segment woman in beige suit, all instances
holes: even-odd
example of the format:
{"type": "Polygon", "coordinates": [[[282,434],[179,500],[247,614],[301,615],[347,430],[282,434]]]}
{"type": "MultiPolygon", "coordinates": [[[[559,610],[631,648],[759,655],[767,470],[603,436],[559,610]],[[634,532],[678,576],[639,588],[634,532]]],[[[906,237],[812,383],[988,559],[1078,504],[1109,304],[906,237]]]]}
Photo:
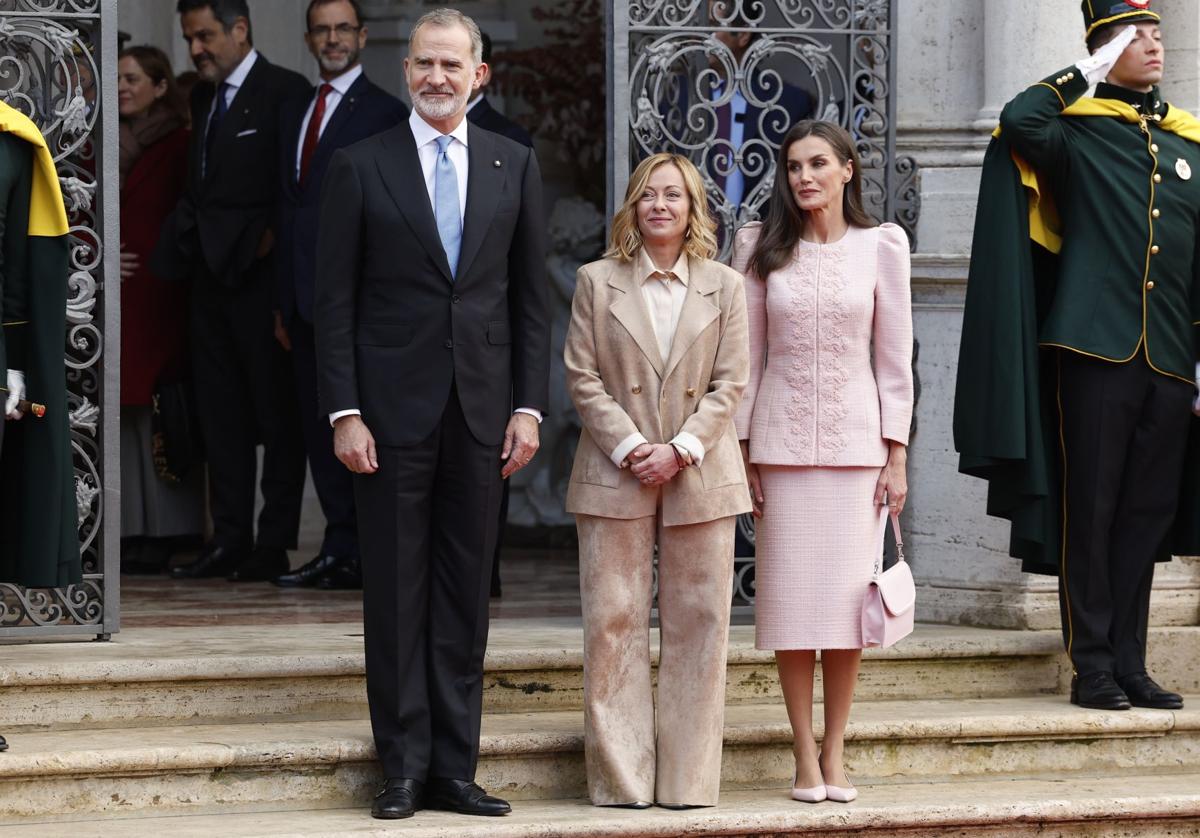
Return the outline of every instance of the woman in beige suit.
{"type": "Polygon", "coordinates": [[[660,153],[642,162],[633,173],[623,205],[614,218],[610,249],[603,260],[580,267],[565,351],[568,387],[583,424],[567,497],[567,510],[577,515],[585,644],[585,748],[590,799],[595,805],[681,808],[715,805],[718,799],[723,731],[724,687],[736,515],[751,509],[733,419],[749,374],[747,326],[742,276],[712,259],[718,249],[700,175],[685,157],[660,153]],[[661,644],[656,727],[648,641],[655,543],[659,546],[658,595],[661,644]]]}

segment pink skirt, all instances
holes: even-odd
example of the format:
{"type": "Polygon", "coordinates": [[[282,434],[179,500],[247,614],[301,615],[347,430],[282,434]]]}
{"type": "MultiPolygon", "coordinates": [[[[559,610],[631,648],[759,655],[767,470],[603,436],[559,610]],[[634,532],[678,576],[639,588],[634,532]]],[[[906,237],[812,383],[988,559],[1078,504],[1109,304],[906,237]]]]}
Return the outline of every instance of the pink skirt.
{"type": "Polygon", "coordinates": [[[756,647],[765,650],[862,649],[861,607],[877,561],[882,557],[886,509],[873,503],[880,467],[828,467],[758,466],[765,498],[764,515],[756,526],[756,647]]]}

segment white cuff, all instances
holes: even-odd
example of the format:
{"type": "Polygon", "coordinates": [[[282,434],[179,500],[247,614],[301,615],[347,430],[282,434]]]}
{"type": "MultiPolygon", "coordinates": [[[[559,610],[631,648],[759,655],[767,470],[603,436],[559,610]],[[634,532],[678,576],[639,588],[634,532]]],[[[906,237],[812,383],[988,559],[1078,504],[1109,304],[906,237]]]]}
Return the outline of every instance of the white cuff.
{"type": "Polygon", "coordinates": [[[611,459],[615,465],[619,468],[633,450],[643,444],[647,444],[647,441],[642,434],[635,432],[624,439],[614,450],[611,455],[611,459]]]}
{"type": "Polygon", "coordinates": [[[350,409],[348,410],[338,411],[329,415],[329,420],[331,427],[341,418],[351,415],[361,415],[361,411],[357,409],[350,409]]]}
{"type": "Polygon", "coordinates": [[[705,449],[702,443],[693,434],[686,432],[679,432],[670,442],[679,445],[688,451],[692,458],[694,465],[700,466],[705,455],[705,449]]]}
{"type": "Polygon", "coordinates": [[[533,408],[527,408],[523,407],[514,409],[514,413],[523,413],[534,417],[540,425],[543,421],[543,415],[541,411],[533,408]]]}

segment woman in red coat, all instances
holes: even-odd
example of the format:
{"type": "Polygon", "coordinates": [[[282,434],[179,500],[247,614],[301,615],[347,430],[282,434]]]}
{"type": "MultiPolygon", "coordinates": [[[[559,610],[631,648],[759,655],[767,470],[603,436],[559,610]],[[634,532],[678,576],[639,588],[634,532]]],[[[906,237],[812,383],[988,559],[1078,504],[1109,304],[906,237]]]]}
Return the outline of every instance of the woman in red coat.
{"type": "Polygon", "coordinates": [[[164,569],[175,538],[203,534],[203,478],[195,468],[181,484],[158,476],[152,456],[152,395],[160,376],[185,367],[188,287],[184,282],[167,282],[151,274],[148,265],[164,218],[173,210],[183,190],[186,176],[189,135],[186,125],[186,108],[179,98],[169,61],[161,50],[146,45],[123,49],[119,57],[118,99],[120,119],[122,365],[121,370],[122,518],[122,571],[154,574],[164,569]]]}

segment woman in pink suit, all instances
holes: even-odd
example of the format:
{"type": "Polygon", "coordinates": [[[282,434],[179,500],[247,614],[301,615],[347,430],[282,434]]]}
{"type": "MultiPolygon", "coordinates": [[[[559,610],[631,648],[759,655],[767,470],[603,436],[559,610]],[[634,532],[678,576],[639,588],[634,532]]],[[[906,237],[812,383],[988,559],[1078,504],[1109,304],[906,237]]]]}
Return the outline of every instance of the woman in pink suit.
{"type": "Polygon", "coordinates": [[[843,767],[843,741],[861,657],[860,609],[881,552],[888,511],[901,511],[907,492],[905,462],[913,399],[909,244],[904,231],[892,224],[877,225],[863,210],[859,162],[851,136],[834,123],[806,120],[793,127],[783,142],[768,217],[737,232],[734,266],[746,276],[751,362],[750,380],[736,421],[756,516],[756,645],[776,652],[780,678],[794,734],[796,774],[792,795],[796,800],[849,802],[857,796],[843,767]],[[813,681],[817,649],[822,653],[825,729],[820,752],[813,733],[813,681]]]}

